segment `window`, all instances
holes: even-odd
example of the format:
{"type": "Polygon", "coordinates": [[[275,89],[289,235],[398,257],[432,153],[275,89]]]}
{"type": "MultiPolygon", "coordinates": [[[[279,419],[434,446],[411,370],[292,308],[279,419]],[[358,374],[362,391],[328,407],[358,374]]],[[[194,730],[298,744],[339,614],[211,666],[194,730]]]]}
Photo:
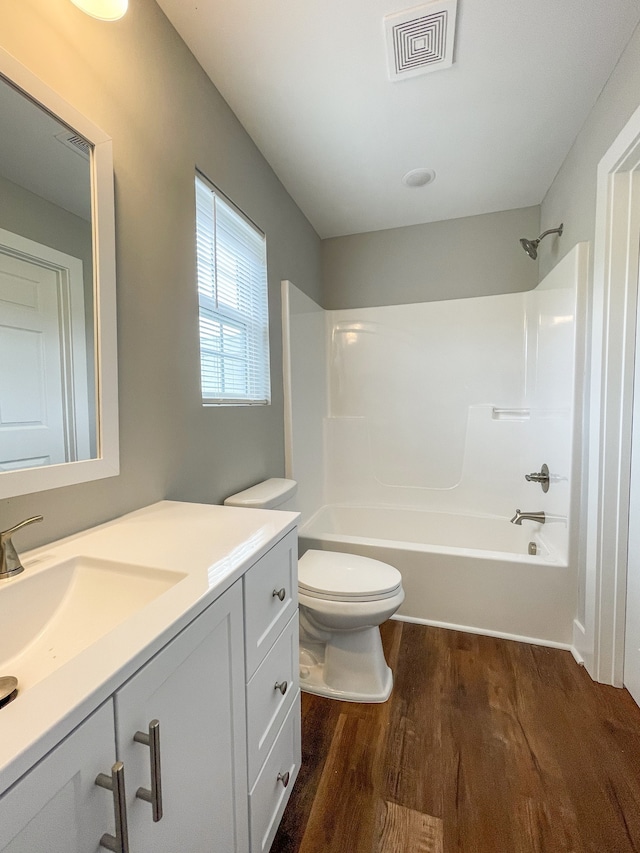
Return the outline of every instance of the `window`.
{"type": "Polygon", "coordinates": [[[201,177],[196,176],[196,228],[202,396],[203,405],[264,405],[270,402],[266,245],[265,235],[201,177]]]}

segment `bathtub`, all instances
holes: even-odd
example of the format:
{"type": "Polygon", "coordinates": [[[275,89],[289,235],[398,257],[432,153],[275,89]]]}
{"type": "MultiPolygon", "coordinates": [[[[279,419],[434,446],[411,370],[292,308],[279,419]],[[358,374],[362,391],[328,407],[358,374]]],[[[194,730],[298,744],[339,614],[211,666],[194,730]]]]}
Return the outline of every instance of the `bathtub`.
{"type": "Polygon", "coordinates": [[[541,535],[542,525],[525,521],[521,526],[512,525],[507,518],[422,510],[344,505],[326,505],[319,509],[299,530],[301,553],[311,548],[360,554],[389,563],[401,572],[406,596],[396,618],[432,625],[563,648],[571,647],[576,588],[576,577],[563,558],[549,549],[541,535]],[[536,555],[528,554],[529,542],[536,543],[536,555]]]}

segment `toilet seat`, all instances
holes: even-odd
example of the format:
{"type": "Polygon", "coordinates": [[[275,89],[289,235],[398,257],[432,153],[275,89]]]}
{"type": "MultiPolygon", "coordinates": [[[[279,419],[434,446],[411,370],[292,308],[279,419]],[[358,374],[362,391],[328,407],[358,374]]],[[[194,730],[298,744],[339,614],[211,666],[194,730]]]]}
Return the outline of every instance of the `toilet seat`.
{"type": "Polygon", "coordinates": [[[299,561],[298,574],[298,588],[300,593],[311,598],[333,601],[354,602],[379,601],[394,597],[400,591],[402,579],[400,572],[392,566],[374,559],[340,552],[308,550],[299,561]]]}

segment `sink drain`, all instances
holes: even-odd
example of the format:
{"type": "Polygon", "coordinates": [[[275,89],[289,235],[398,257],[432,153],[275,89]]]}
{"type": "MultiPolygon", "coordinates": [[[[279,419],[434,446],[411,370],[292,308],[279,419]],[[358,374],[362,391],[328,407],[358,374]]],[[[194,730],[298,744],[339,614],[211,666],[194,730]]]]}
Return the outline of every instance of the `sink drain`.
{"type": "Polygon", "coordinates": [[[0,709],[15,699],[18,693],[18,682],[16,678],[11,676],[0,677],[0,709]]]}

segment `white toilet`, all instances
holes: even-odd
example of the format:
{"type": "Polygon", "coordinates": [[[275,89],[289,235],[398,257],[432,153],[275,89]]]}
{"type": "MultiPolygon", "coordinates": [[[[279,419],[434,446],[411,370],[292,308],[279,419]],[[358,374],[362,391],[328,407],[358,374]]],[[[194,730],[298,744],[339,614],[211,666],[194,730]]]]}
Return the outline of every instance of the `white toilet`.
{"type": "MultiPolygon", "coordinates": [[[[300,558],[298,566],[298,587],[300,611],[300,685],[302,690],[319,695],[354,702],[383,702],[389,697],[393,683],[392,673],[385,660],[378,626],[395,613],[404,600],[401,575],[394,567],[373,559],[341,552],[309,550],[300,558]]],[[[276,478],[268,480],[226,499],[225,505],[258,508],[292,509],[284,504],[291,500],[297,488],[296,481],[276,478]]]]}

